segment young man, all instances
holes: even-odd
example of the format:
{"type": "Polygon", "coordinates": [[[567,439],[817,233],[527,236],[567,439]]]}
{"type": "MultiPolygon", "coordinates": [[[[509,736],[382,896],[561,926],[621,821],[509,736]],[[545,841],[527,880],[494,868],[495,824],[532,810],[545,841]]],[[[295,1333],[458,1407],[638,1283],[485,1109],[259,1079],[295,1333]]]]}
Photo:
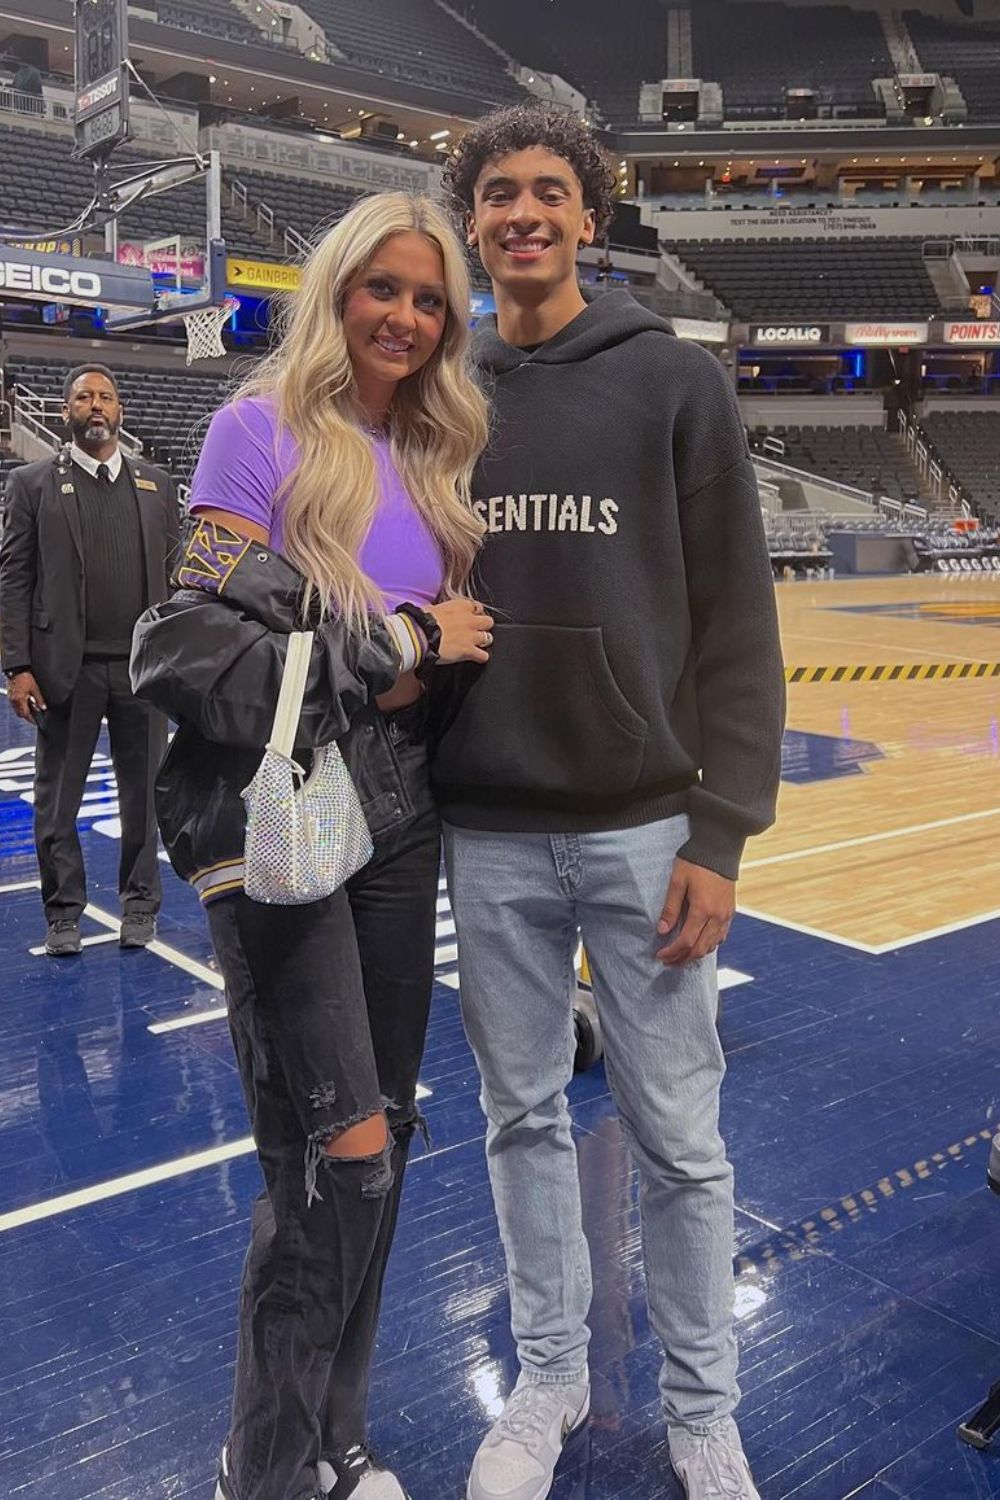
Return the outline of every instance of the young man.
{"type": "Polygon", "coordinates": [[[161,891],[152,783],[166,744],[166,721],[132,693],[128,662],[134,623],[150,604],[164,601],[179,534],[179,518],[173,482],[164,470],[125,458],[118,443],[124,414],[115,377],[105,365],[90,363],[71,370],[65,379],[63,417],[73,441],[57,455],[16,469],[9,482],[0,559],[0,666],[7,677],[10,708],[37,731],[35,759],[35,835],[47,929],[45,952],[57,958],[81,952],[80,920],[86,904],[86,877],[76,823],[103,720],[107,722],[118,788],[122,827],[119,887],[123,914],[119,941],[123,948],[141,948],[153,941],[161,891]]]}
{"type": "Polygon", "coordinates": [[[622,291],[586,305],[576,278],[577,247],[593,242],[609,223],[614,178],[590,134],[571,116],[530,104],[487,116],[462,140],[448,168],[449,187],[465,212],[468,236],[493,280],[498,316],[481,327],[477,354],[495,406],[494,437],[475,474],[474,497],[488,530],[477,589],[497,618],[495,651],[442,736],[435,767],[458,935],[464,1020],[482,1073],[489,1168],[506,1257],[521,1376],[502,1416],[475,1456],[468,1500],[543,1500],[563,1445],[587,1416],[590,1269],[565,1089],[573,1071],[573,956],[582,933],[604,1031],[608,1079],[638,1171],[650,1320],[666,1351],[660,1384],[673,1465],[692,1500],[758,1500],[732,1413],[738,1402],[733,1315],[733,1188],[717,1118],[724,1063],[718,1037],[715,951],[729,931],[744,840],[773,821],[785,698],[773,588],[756,487],[734,393],[719,363],[701,348],[684,343],[622,291]]]}

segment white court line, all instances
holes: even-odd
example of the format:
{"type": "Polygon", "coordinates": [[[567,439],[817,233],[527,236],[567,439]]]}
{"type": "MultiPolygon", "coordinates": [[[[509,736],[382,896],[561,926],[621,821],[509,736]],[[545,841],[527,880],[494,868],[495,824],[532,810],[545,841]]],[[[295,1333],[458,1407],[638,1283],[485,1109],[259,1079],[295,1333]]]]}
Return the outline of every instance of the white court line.
{"type": "Polygon", "coordinates": [[[457,960],[458,956],[458,943],[445,945],[435,949],[435,965],[441,965],[457,960]]]}
{"type": "Polygon", "coordinates": [[[202,1024],[224,1019],[227,1015],[227,1009],[223,1006],[204,1011],[198,1011],[176,1017],[170,1020],[149,1024],[146,1029],[152,1034],[157,1035],[165,1034],[202,1024]]]}
{"type": "Polygon", "coordinates": [[[738,906],[739,913],[754,920],[760,921],[827,942],[846,947],[871,955],[876,955],[880,951],[871,945],[833,933],[769,914],[747,906],[739,901],[738,906]]]}
{"type": "Polygon", "coordinates": [[[1000,908],[980,915],[964,919],[890,942],[877,945],[873,951],[878,954],[891,952],[897,949],[916,945],[988,922],[1000,919],[1000,908]]]}
{"type": "MultiPolygon", "coordinates": [[[[88,947],[117,942],[117,933],[110,932],[98,935],[88,936],[81,939],[81,947],[88,947]]],[[[28,951],[31,956],[44,956],[46,952],[45,944],[30,947],[28,951]]]]}
{"type": "Polygon", "coordinates": [[[815,856],[863,846],[985,819],[1000,815],[999,807],[936,820],[926,823],[838,841],[743,862],[742,871],[791,862],[815,856]]]}
{"type": "Polygon", "coordinates": [[[76,1210],[80,1208],[162,1182],[251,1153],[255,1150],[252,1137],[244,1137],[239,1140],[135,1172],[0,1215],[0,1233],[76,1210]]]}
{"type": "Polygon", "coordinates": [[[39,879],[25,881],[12,883],[0,886],[0,895],[26,890],[41,889],[41,883],[39,879]]]}
{"type": "MultiPolygon", "coordinates": [[[[147,946],[147,951],[201,980],[212,987],[220,990],[224,988],[224,982],[221,975],[204,964],[192,958],[170,945],[156,939],[147,946]]],[[[116,934],[120,928],[120,919],[100,909],[88,904],[84,912],[99,924],[112,929],[116,934]]]]}
{"type": "MultiPolygon", "coordinates": [[[[57,1216],[209,1167],[253,1153],[255,1146],[252,1137],[245,1137],[226,1145],[215,1147],[135,1172],[0,1215],[0,1233],[57,1216]]],[[[432,1091],[419,1083],[415,1094],[418,1102],[433,1096],[432,1091]]]]}
{"type": "Polygon", "coordinates": [[[740,903],[738,909],[742,915],[833,944],[850,948],[871,956],[882,956],[902,948],[913,946],[982,924],[1000,919],[1000,909],[995,910],[911,935],[878,944],[870,944],[747,907],[740,903]]]}

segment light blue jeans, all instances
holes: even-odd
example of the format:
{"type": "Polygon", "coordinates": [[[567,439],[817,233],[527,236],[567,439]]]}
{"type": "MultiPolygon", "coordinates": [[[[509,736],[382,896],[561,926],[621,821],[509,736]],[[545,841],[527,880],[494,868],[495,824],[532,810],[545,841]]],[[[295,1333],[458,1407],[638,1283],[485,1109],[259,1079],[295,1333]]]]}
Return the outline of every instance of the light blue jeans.
{"type": "Polygon", "coordinates": [[[733,1326],[733,1183],[718,1125],[719,1089],[726,1067],[716,1028],[718,996],[715,956],[681,969],[665,969],[654,956],[663,943],[656,931],[676,854],[688,836],[687,818],[677,817],[630,830],[565,835],[484,833],[445,827],[445,853],[457,932],[463,1020],[482,1075],[489,1172],[507,1262],[514,1336],[522,1369],[530,1380],[577,1379],[586,1368],[592,1277],[583,1227],[577,1162],[565,1091],[573,1072],[575,1037],[572,1017],[578,932],[586,947],[604,1039],[606,1073],[625,1136],[639,1173],[641,1226],[651,1324],[666,1350],[660,1385],[667,1421],[699,1427],[733,1411],[739,1399],[733,1326]]]}

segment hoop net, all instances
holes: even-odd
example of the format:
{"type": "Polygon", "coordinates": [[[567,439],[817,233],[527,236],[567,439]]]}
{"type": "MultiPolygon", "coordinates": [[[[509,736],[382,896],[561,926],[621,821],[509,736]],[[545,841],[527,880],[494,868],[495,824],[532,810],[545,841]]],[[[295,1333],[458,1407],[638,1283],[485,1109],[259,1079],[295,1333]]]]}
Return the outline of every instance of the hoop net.
{"type": "Polygon", "coordinates": [[[199,310],[183,317],[188,343],[186,362],[188,366],[198,360],[221,357],[226,352],[222,337],[222,329],[239,305],[238,299],[228,295],[220,305],[199,310]]]}

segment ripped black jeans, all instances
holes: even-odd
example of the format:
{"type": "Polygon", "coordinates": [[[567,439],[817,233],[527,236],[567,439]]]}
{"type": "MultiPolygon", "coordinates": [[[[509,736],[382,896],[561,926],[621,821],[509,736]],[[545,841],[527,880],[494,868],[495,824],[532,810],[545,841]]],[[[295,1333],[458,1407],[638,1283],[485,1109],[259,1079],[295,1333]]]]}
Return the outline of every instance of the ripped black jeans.
{"type": "Polygon", "coordinates": [[[372,861],[340,891],[320,903],[272,908],[236,893],[207,907],[213,944],[225,979],[230,1025],[265,1187],[255,1206],[240,1295],[238,1351],[229,1453],[230,1486],[237,1500],[312,1500],[317,1493],[317,1460],[366,1439],[369,1381],[383,1280],[396,1223],[402,1179],[412,1135],[422,1122],[414,1099],[432,989],[440,830],[429,789],[421,712],[410,709],[390,719],[391,736],[418,816],[379,840],[372,861]],[[321,1148],[325,1139],[386,1107],[391,1135],[386,1151],[370,1159],[330,1158],[321,1148]]]}

